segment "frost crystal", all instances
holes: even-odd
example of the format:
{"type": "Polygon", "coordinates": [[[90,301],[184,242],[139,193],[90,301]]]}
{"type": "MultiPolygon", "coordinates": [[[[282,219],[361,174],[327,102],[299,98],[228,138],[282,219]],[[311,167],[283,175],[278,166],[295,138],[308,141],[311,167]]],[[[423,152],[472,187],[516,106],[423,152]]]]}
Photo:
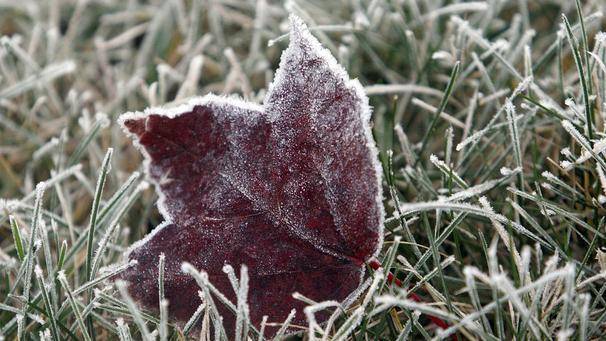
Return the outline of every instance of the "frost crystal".
{"type": "MultiPolygon", "coordinates": [[[[265,314],[271,323],[284,321],[294,307],[297,311],[292,323],[304,323],[303,303],[295,300],[291,294],[296,291],[316,301],[343,300],[360,285],[365,262],[377,252],[381,244],[383,216],[380,170],[369,126],[370,112],[366,95],[358,81],[349,79],[345,71],[311,34],[299,18],[291,16],[290,44],[282,56],[279,68],[262,107],[236,99],[208,95],[174,108],[151,108],[142,113],[126,113],[119,120],[145,156],[148,175],[160,196],[158,206],[166,221],[131,248],[128,258],[139,262],[120,276],[131,283],[130,294],[146,308],[157,309],[157,260],[160,253],[166,254],[164,287],[172,319],[185,323],[201,304],[195,279],[180,270],[184,261],[208,274],[210,282],[232,302],[236,302],[236,296],[229,279],[222,270],[226,263],[238,269],[243,265],[248,267],[250,320],[259,327],[265,314]]],[[[228,335],[234,335],[235,315],[225,307],[219,307],[228,335]]],[[[276,334],[277,328],[267,326],[267,334],[276,334]]],[[[329,317],[319,313],[319,323],[329,317]]]]}

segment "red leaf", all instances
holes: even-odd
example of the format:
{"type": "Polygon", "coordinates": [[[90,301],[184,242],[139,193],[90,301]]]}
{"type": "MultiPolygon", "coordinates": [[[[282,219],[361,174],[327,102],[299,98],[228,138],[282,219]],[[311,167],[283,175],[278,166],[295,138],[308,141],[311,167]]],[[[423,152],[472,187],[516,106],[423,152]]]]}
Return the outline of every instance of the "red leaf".
{"type": "MultiPolygon", "coordinates": [[[[281,323],[294,307],[298,312],[292,323],[304,324],[303,303],[292,299],[292,292],[298,292],[316,301],[343,300],[359,286],[364,270],[364,264],[381,246],[383,215],[381,200],[380,170],[369,126],[370,112],[367,99],[358,81],[349,79],[345,71],[309,32],[301,20],[293,16],[291,20],[290,45],[283,53],[279,69],[262,106],[235,99],[208,95],[174,108],[151,108],[142,113],[126,113],[119,120],[145,156],[148,173],[160,197],[158,206],[166,221],[143,239],[132,246],[128,258],[139,262],[121,276],[130,282],[129,292],[144,308],[157,309],[157,267],[159,254],[166,253],[165,289],[171,318],[181,322],[187,321],[201,302],[196,294],[199,289],[193,278],[181,272],[181,263],[186,262],[208,273],[211,282],[234,303],[235,294],[222,268],[227,263],[238,269],[243,264],[248,265],[250,281],[249,300],[251,321],[258,327],[264,314],[269,316],[269,322],[281,323]]],[[[233,336],[234,314],[223,307],[221,311],[228,334],[233,336]]],[[[269,329],[268,334],[276,333],[277,328],[269,329]]]]}

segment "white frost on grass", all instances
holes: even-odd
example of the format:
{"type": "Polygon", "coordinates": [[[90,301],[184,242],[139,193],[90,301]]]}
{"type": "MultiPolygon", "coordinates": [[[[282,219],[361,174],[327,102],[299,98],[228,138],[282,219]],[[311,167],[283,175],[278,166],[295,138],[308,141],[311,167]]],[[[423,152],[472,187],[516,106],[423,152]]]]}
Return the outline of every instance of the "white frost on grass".
{"type": "Polygon", "coordinates": [[[446,15],[450,15],[463,12],[481,12],[485,11],[489,8],[489,4],[484,1],[474,1],[470,2],[462,3],[457,3],[440,7],[429,12],[420,19],[424,21],[430,20],[434,20],[440,16],[446,15]]]}
{"type": "Polygon", "coordinates": [[[369,85],[364,88],[368,96],[379,95],[393,94],[402,93],[414,93],[430,95],[437,97],[441,97],[444,95],[441,91],[431,88],[419,85],[413,84],[378,84],[374,85],[369,85]]]}
{"type": "Polygon", "coordinates": [[[460,191],[455,193],[448,197],[443,199],[445,201],[457,202],[458,201],[463,201],[467,199],[481,195],[486,192],[492,189],[501,184],[505,183],[510,180],[513,176],[518,174],[522,171],[520,167],[513,170],[502,170],[501,174],[502,174],[504,178],[489,180],[479,184],[460,191]]]}
{"type": "Polygon", "coordinates": [[[406,216],[426,211],[442,210],[443,211],[458,211],[493,219],[501,224],[510,225],[518,232],[536,241],[546,244],[546,243],[533,233],[531,232],[522,225],[511,220],[500,214],[488,211],[485,209],[476,205],[466,203],[439,201],[434,201],[432,202],[406,203],[401,205],[400,209],[403,215],[406,216]]]}
{"type": "MultiPolygon", "coordinates": [[[[599,0],[580,1],[580,16],[573,1],[555,1],[552,8],[570,17],[574,36],[583,44],[582,17],[590,46],[579,46],[585,73],[594,87],[588,97],[595,106],[594,139],[588,139],[578,70],[565,63],[571,60],[571,48],[557,23],[543,26],[534,35],[532,20],[550,14],[524,0],[513,2],[490,0],[441,5],[403,0],[395,12],[387,0],[372,1],[367,5],[347,0],[350,11],[339,11],[336,2],[313,4],[300,0],[293,8],[312,24],[311,31],[334,32],[324,36],[349,72],[366,81],[376,110],[375,132],[379,141],[387,142],[390,110],[395,109],[394,124],[402,124],[407,152],[394,154],[395,186],[405,201],[439,200],[455,204],[471,202],[490,190],[493,207],[545,239],[562,259],[578,262],[583,258],[587,268],[545,280],[541,277],[560,270],[555,259],[542,255],[548,247],[536,242],[531,267],[523,244],[529,239],[510,236],[521,249],[522,273],[531,273],[533,280],[516,282],[503,276],[510,271],[511,256],[500,241],[488,251],[491,274],[484,274],[485,262],[481,255],[478,225],[489,240],[491,232],[489,220],[458,212],[453,216],[438,209],[427,214],[440,234],[427,251],[450,252],[452,244],[465,255],[448,275],[464,273],[467,285],[457,292],[470,294],[470,300],[461,301],[450,289],[438,291],[452,300],[455,316],[460,319],[442,331],[421,324],[418,310],[395,316],[367,313],[367,330],[358,329],[356,337],[374,337],[374,329],[390,318],[403,324],[399,339],[421,335],[436,339],[458,331],[463,338],[492,339],[504,334],[536,339],[536,327],[540,327],[542,338],[601,338],[603,301],[596,297],[604,276],[587,270],[605,268],[594,261],[595,251],[603,261],[602,251],[586,246],[605,237],[579,224],[592,221],[591,206],[600,210],[606,200],[603,140],[606,33],[598,31],[603,23],[599,0]],[[520,163],[498,145],[516,140],[506,135],[512,124],[501,115],[488,131],[451,159],[449,143],[438,133],[431,139],[432,151],[470,183],[467,189],[454,188],[452,197],[440,198],[447,191],[434,172],[426,172],[427,155],[415,155],[418,132],[415,125],[428,123],[423,111],[442,97],[440,85],[446,80],[445,68],[459,55],[463,70],[445,112],[466,123],[458,143],[484,127],[522,77],[535,75],[536,80],[515,103],[524,115],[515,117],[528,177],[517,192],[501,193],[500,184],[515,186],[504,172],[502,179],[492,176],[503,166],[514,168],[520,163]],[[573,138],[570,148],[561,146],[572,138],[558,135],[561,119],[567,119],[590,144],[589,150],[573,138]],[[570,242],[551,239],[551,225],[570,237],[570,242]],[[549,193],[535,186],[536,174],[541,174],[549,193]],[[453,230],[460,232],[456,245],[451,243],[453,230]],[[421,167],[399,169],[403,162],[421,167]],[[531,195],[516,205],[521,192],[531,195]],[[572,273],[576,287],[568,284],[572,273]],[[577,199],[587,204],[573,206],[577,199]],[[449,21],[450,14],[461,16],[449,21]]],[[[205,56],[198,83],[189,82],[182,94],[221,91],[227,85],[238,92],[242,74],[250,79],[253,90],[263,88],[273,76],[272,66],[280,48],[262,49],[263,41],[287,27],[284,6],[277,2],[257,1],[257,6],[233,7],[230,1],[172,0],[165,4],[124,4],[115,0],[105,1],[97,16],[88,16],[89,1],[77,1],[73,10],[54,3],[1,1],[8,18],[14,17],[31,25],[11,25],[0,49],[0,94],[9,91],[10,98],[0,96],[0,154],[17,176],[4,177],[9,193],[23,193],[17,200],[0,200],[0,206],[22,221],[24,245],[27,249],[35,192],[32,185],[49,173],[53,177],[70,167],[62,160],[89,130],[103,125],[93,119],[96,111],[115,113],[146,104],[154,107],[172,99],[189,75],[196,56],[205,56]],[[44,72],[64,61],[75,61],[78,69],[62,76],[45,78],[44,72]],[[66,139],[47,141],[65,127],[66,139]],[[237,78],[232,71],[240,60],[242,69],[237,78]],[[208,9],[209,25],[201,24],[208,9]],[[224,51],[232,47],[238,59],[224,51]],[[75,121],[85,115],[80,126],[75,121]]],[[[122,139],[113,127],[92,138],[81,156],[82,168],[54,185],[46,184],[50,194],[59,196],[60,207],[53,197],[43,217],[56,219],[60,228],[48,230],[51,248],[63,240],[67,254],[68,277],[75,290],[103,285],[78,276],[82,269],[72,257],[78,253],[77,236],[85,232],[79,200],[89,194],[102,149],[108,146],[121,147],[122,139]]],[[[8,320],[0,329],[8,340],[26,333],[47,340],[49,321],[34,322],[36,314],[21,315],[22,297],[0,306],[8,320]]],[[[116,292],[109,293],[88,305],[104,315],[104,320],[94,319],[95,328],[103,332],[116,330],[122,340],[132,340],[127,322],[136,338],[141,333],[128,315],[107,309],[116,292]]],[[[203,302],[190,321],[200,321],[204,337],[211,338],[213,324],[218,332],[222,321],[203,302]]],[[[358,311],[341,303],[347,314],[332,331],[324,324],[322,338],[342,337],[358,318],[358,311]]],[[[436,273],[429,255],[415,262],[409,276],[421,281],[436,273]]],[[[127,245],[125,240],[137,227],[132,225],[115,245],[110,242],[101,263],[114,260],[127,245]]],[[[420,214],[386,233],[388,243],[404,229],[418,228],[420,214]]],[[[434,302],[420,303],[446,312],[446,302],[425,285],[434,302]]],[[[0,258],[15,256],[11,236],[3,241],[0,258]]],[[[71,331],[80,336],[72,311],[64,300],[62,316],[72,321],[71,331]]],[[[361,303],[374,278],[367,278],[356,295],[361,303]]],[[[381,284],[375,296],[397,294],[397,288],[381,284]]],[[[112,172],[108,190],[126,175],[120,170],[112,172]]],[[[34,237],[35,248],[46,251],[47,239],[34,237]]],[[[414,240],[406,240],[398,249],[409,251],[417,246],[414,240]]],[[[99,226],[107,227],[118,210],[111,210],[99,226]]],[[[31,297],[41,308],[40,291],[34,284],[31,297]]],[[[38,263],[49,276],[53,273],[43,259],[38,263]]],[[[250,98],[260,102],[266,91],[262,89],[250,98]]],[[[23,283],[10,281],[19,296],[23,283]]],[[[198,337],[190,332],[193,322],[183,330],[188,337],[198,337]]],[[[8,270],[16,275],[20,260],[11,258],[18,265],[8,270]]],[[[149,328],[156,328],[148,315],[144,315],[149,328]]],[[[389,260],[389,252],[381,252],[381,260],[389,260]]],[[[153,196],[144,195],[143,204],[148,204],[153,196]]],[[[392,227],[399,219],[390,218],[387,225],[392,227]]],[[[136,203],[133,213],[142,212],[136,203]]],[[[449,124],[439,120],[440,129],[449,124]]],[[[287,41],[288,33],[277,39],[287,41]]]]}
{"type": "Polygon", "coordinates": [[[50,82],[55,79],[71,73],[76,70],[76,63],[70,60],[49,65],[42,70],[12,85],[0,90],[0,98],[4,98],[9,99],[20,95],[36,87],[50,82]]]}
{"type": "MultiPolygon", "coordinates": [[[[506,108],[506,106],[502,106],[483,129],[479,130],[459,143],[456,147],[456,151],[460,151],[468,145],[470,144],[473,145],[477,144],[483,136],[485,136],[496,123],[501,114],[506,108]]],[[[519,83],[513,91],[511,95],[506,99],[511,102],[516,98],[530,86],[533,82],[533,77],[526,77],[519,83]]]]}
{"type": "MultiPolygon", "coordinates": [[[[582,146],[583,152],[581,156],[576,160],[575,160],[574,164],[579,164],[583,163],[593,157],[597,163],[606,170],[606,162],[601,155],[606,149],[606,139],[602,139],[596,142],[592,148],[589,140],[575,128],[573,124],[567,120],[563,120],[562,123],[562,127],[582,146]]],[[[573,163],[566,161],[562,161],[561,164],[565,170],[569,170],[573,168],[573,163]]]]}
{"type": "Polygon", "coordinates": [[[452,177],[453,180],[460,186],[464,188],[468,188],[469,186],[466,181],[461,178],[452,168],[443,161],[439,159],[435,154],[430,155],[430,160],[444,175],[448,178],[452,177]]]}

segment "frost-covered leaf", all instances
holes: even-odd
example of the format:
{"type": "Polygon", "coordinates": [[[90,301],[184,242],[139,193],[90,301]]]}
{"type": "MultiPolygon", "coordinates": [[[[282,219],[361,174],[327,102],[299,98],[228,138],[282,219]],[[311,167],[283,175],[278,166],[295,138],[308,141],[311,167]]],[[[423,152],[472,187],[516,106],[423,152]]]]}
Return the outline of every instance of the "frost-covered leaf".
{"type": "MultiPolygon", "coordinates": [[[[259,327],[264,314],[269,316],[269,322],[282,322],[293,308],[298,309],[293,324],[304,323],[303,303],[294,299],[292,293],[297,292],[316,301],[331,300],[343,301],[361,282],[365,262],[377,252],[381,244],[383,213],[381,201],[380,170],[369,126],[370,112],[366,97],[358,81],[349,79],[345,71],[311,34],[300,19],[291,16],[290,45],[284,52],[274,81],[262,106],[230,98],[208,95],[174,108],[151,108],[142,113],[128,113],[121,116],[120,122],[145,155],[148,173],[160,196],[158,206],[166,221],[145,238],[132,246],[127,258],[138,261],[137,265],[124,272],[122,278],[131,282],[130,293],[144,307],[156,309],[158,304],[157,275],[158,256],[163,252],[166,256],[164,287],[171,317],[182,323],[188,320],[201,303],[197,294],[199,288],[193,278],[181,271],[181,263],[186,262],[208,273],[211,282],[234,303],[235,297],[230,281],[222,270],[226,263],[238,269],[244,263],[249,269],[249,291],[250,319],[259,327]]],[[[226,307],[220,307],[228,335],[233,335],[235,316],[226,307]]],[[[268,335],[277,332],[275,328],[267,330],[268,335]]]]}

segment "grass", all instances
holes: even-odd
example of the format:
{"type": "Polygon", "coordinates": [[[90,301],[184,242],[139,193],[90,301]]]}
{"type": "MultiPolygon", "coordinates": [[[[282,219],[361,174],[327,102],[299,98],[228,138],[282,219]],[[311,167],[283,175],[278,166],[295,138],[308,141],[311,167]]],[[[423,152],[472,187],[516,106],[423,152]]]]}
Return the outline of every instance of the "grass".
{"type": "MultiPolygon", "coordinates": [[[[137,308],[121,283],[108,281],[129,265],[117,265],[125,249],[160,222],[154,191],[140,175],[142,159],[115,123],[118,114],[205,93],[238,93],[251,101],[261,101],[287,41],[284,24],[290,11],[299,15],[346,69],[365,86],[374,109],[373,127],[384,168],[387,217],[384,246],[378,261],[403,283],[404,290],[390,284],[385,271],[372,271],[354,301],[347,304],[309,302],[304,338],[331,340],[390,340],[446,338],[455,334],[460,339],[600,339],[606,326],[606,229],[606,66],[606,23],[600,11],[606,10],[601,0],[488,1],[276,1],[186,0],[158,1],[23,1],[0,1],[0,199],[0,270],[0,339],[145,339],[180,340],[188,338],[262,339],[266,325],[250,326],[246,301],[248,277],[245,269],[226,269],[240,301],[227,303],[203,274],[187,265],[183,268],[199,282],[204,303],[182,331],[167,319],[165,301],[159,317],[137,308]],[[216,311],[219,304],[227,304],[237,317],[238,335],[225,335],[216,311]],[[313,316],[324,309],[332,316],[327,324],[317,324],[313,316]],[[449,326],[441,330],[427,319],[428,314],[445,320],[449,326]],[[192,333],[194,323],[202,324],[201,335],[192,333]]],[[[163,298],[163,281],[159,280],[159,296],[163,298]]]]}

